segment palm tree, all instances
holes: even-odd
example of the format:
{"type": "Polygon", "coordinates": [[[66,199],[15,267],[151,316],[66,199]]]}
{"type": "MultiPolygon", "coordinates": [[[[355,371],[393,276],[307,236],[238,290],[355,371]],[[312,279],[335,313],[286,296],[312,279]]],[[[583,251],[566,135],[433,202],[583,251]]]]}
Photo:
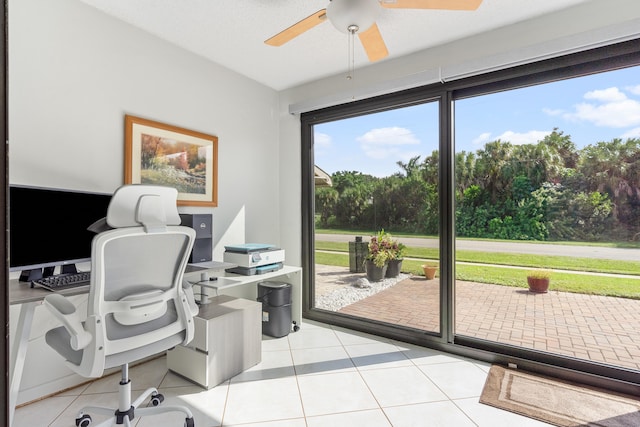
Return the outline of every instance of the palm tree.
{"type": "Polygon", "coordinates": [[[476,157],[474,153],[462,151],[455,154],[455,165],[456,189],[461,195],[464,191],[464,190],[474,184],[477,184],[476,179],[476,157]]]}
{"type": "MultiPolygon", "coordinates": [[[[614,216],[621,221],[621,211],[630,209],[626,206],[630,198],[640,200],[640,139],[629,139],[625,142],[617,138],[609,142],[599,142],[594,145],[588,145],[582,150],[581,163],[581,169],[588,180],[592,191],[606,192],[614,203],[614,216]]],[[[632,217],[638,217],[636,212],[632,217]]]]}
{"type": "Polygon", "coordinates": [[[563,164],[565,168],[575,169],[577,166],[579,155],[577,151],[576,146],[572,141],[570,135],[564,135],[562,131],[558,131],[558,128],[554,128],[551,134],[544,137],[540,142],[550,147],[555,149],[562,159],[563,164]]]}
{"type": "Polygon", "coordinates": [[[420,156],[415,156],[410,159],[408,163],[405,163],[401,161],[397,161],[396,164],[403,170],[405,174],[404,176],[407,178],[415,177],[419,177],[420,172],[419,163],[420,156]]]}
{"type": "Polygon", "coordinates": [[[511,143],[498,140],[485,144],[484,149],[477,151],[478,159],[476,163],[477,167],[477,175],[480,180],[481,187],[487,190],[493,203],[499,200],[499,196],[504,194],[506,189],[508,188],[513,177],[511,168],[507,167],[512,158],[513,147],[511,143]]]}

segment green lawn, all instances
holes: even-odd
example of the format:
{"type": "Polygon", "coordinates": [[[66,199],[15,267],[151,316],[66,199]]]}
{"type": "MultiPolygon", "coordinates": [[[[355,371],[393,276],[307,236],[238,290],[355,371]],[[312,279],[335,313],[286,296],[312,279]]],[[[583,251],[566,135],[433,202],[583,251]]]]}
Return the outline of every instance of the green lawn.
{"type": "MultiPolygon", "coordinates": [[[[607,260],[582,258],[505,253],[491,253],[476,251],[460,250],[456,252],[456,261],[486,264],[517,266],[531,268],[559,269],[586,272],[594,272],[620,274],[640,275],[640,262],[607,260]]],[[[438,259],[438,250],[429,248],[415,248],[407,247],[405,258],[438,259]]],[[[348,243],[337,242],[315,241],[316,250],[325,250],[343,252],[348,252],[348,243]]]]}
{"type": "MultiPolygon", "coordinates": [[[[531,243],[551,245],[582,246],[607,247],[626,248],[640,248],[640,240],[634,241],[612,242],[587,242],[565,241],[523,241],[505,240],[485,238],[473,238],[465,237],[460,240],[471,241],[484,241],[518,243],[531,243]]],[[[355,236],[360,235],[367,238],[376,233],[370,230],[325,229],[315,228],[315,233],[320,234],[338,234],[355,236]]],[[[390,232],[395,237],[428,238],[437,240],[438,236],[413,233],[399,232],[390,232]]]]}
{"type": "MultiPolygon", "coordinates": [[[[527,288],[526,273],[531,268],[575,270],[575,273],[552,272],[550,291],[560,291],[640,299],[640,262],[632,262],[588,259],[582,260],[569,257],[558,257],[476,252],[470,251],[458,251],[457,256],[459,261],[487,264],[517,266],[522,268],[510,268],[488,265],[456,264],[456,279],[484,283],[527,288]],[[638,275],[639,279],[635,279],[576,273],[576,272],[620,273],[638,275]]],[[[349,267],[348,243],[341,243],[316,241],[316,263],[349,267]],[[321,251],[335,251],[330,253],[321,251]]],[[[437,261],[437,249],[408,248],[402,271],[417,275],[423,275],[422,264],[437,261]]]]}

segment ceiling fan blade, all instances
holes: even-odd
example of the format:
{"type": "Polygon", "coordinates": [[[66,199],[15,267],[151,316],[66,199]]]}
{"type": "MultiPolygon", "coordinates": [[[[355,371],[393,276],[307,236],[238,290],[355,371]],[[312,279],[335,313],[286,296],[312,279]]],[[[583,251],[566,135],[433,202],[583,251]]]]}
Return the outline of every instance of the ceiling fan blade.
{"type": "Polygon", "coordinates": [[[374,23],[369,29],[361,33],[358,33],[360,40],[365,50],[370,61],[374,62],[384,58],[388,55],[388,51],[380,32],[378,26],[374,23]]]}
{"type": "Polygon", "coordinates": [[[482,0],[380,0],[381,6],[385,8],[417,9],[432,9],[455,10],[476,10],[482,2],[482,0]]]}
{"type": "Polygon", "coordinates": [[[307,31],[326,20],[326,9],[322,9],[307,17],[265,41],[264,43],[273,46],[280,46],[307,31]]]}

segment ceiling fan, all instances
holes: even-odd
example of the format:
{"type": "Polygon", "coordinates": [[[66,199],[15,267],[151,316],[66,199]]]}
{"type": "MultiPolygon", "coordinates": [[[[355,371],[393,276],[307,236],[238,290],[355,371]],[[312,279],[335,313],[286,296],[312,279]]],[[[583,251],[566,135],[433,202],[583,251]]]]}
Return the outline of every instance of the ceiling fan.
{"type": "Polygon", "coordinates": [[[483,0],[331,0],[326,8],[318,11],[270,38],[265,41],[266,45],[280,46],[328,19],[339,31],[352,35],[357,34],[371,62],[379,60],[387,56],[388,51],[381,34],[376,23],[376,19],[382,8],[413,9],[471,10],[478,8],[483,0]]]}

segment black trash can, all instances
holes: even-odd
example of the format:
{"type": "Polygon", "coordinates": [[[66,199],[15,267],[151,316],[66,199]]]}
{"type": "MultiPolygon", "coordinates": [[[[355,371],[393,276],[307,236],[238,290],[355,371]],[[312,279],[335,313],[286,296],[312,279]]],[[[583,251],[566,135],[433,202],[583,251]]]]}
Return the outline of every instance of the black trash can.
{"type": "Polygon", "coordinates": [[[291,284],[282,282],[268,281],[258,283],[257,287],[258,293],[257,301],[262,303],[262,333],[266,335],[278,338],[288,335],[291,330],[292,324],[291,299],[291,284]]]}

